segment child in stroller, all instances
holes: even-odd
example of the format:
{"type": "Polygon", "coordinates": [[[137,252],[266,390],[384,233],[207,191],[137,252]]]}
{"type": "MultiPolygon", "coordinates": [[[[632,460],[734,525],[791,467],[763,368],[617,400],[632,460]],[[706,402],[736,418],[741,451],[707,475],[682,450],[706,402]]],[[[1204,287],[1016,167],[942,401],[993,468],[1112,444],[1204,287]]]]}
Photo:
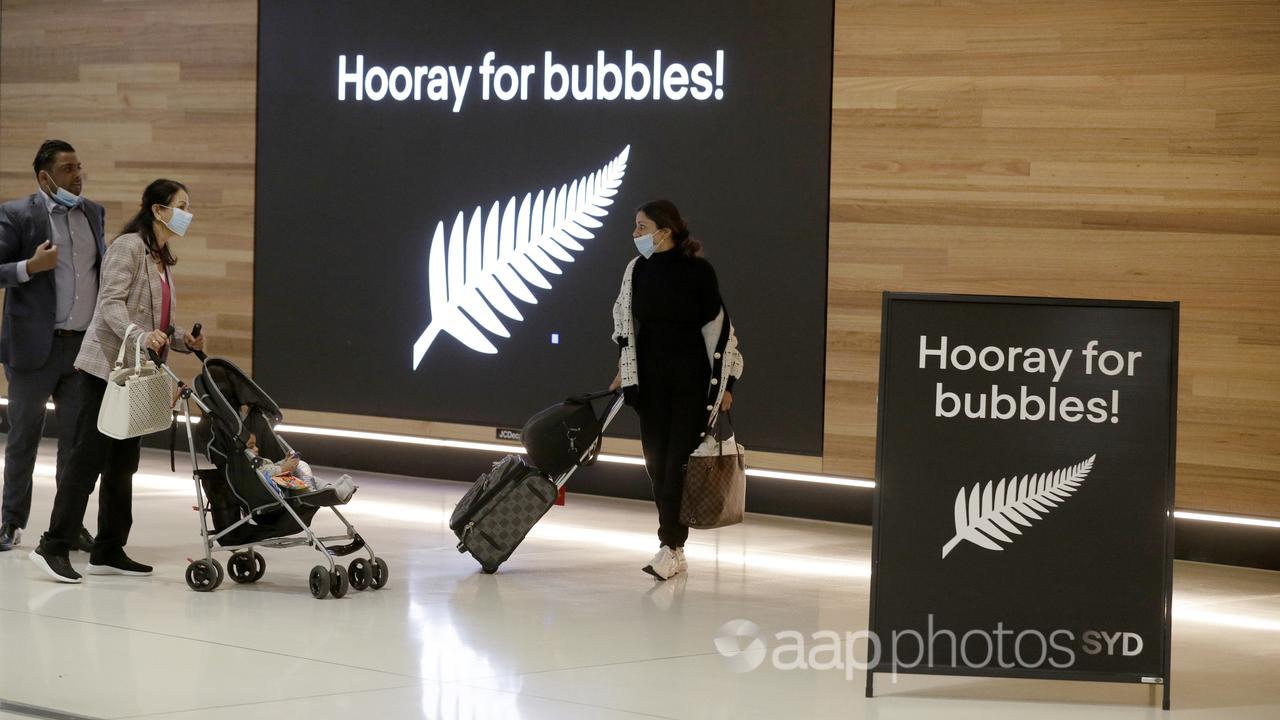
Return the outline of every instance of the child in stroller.
{"type": "MultiPolygon", "coordinates": [[[[266,477],[270,477],[279,487],[299,492],[307,492],[317,489],[315,480],[309,465],[302,460],[299,454],[295,451],[282,460],[277,462],[265,461],[258,470],[266,477]]],[[[255,457],[260,457],[257,445],[256,434],[251,433],[247,445],[247,450],[255,457]]]]}
{"type": "MultiPolygon", "coordinates": [[[[344,474],[335,481],[318,480],[314,475],[310,466],[302,460],[300,454],[291,450],[281,461],[264,460],[257,472],[264,477],[269,477],[278,486],[298,494],[318,492],[332,488],[336,499],[345,504],[358,488],[349,475],[344,474]]],[[[250,433],[245,449],[255,458],[261,458],[255,433],[250,433]]]]}
{"type": "Polygon", "coordinates": [[[321,554],[324,564],[312,568],[308,583],[314,598],[343,597],[348,587],[380,589],[388,579],[387,564],[378,557],[336,507],[348,503],[357,487],[346,474],[334,482],[316,481],[309,468],[274,428],[283,419],[279,406],[238,367],[223,359],[201,357],[205,367],[189,388],[179,382],[189,417],[192,400],[204,411],[203,436],[198,445],[188,424],[188,440],[200,513],[204,556],[189,563],[186,582],[194,591],[205,592],[216,589],[228,573],[238,584],[257,582],[265,572],[265,560],[254,548],[306,547],[321,554]],[[322,537],[309,527],[318,510],[328,507],[345,528],[345,533],[322,537]],[[195,449],[201,445],[215,469],[200,469],[195,449]],[[232,552],[226,573],[212,555],[215,550],[232,552]],[[369,558],[357,557],[346,569],[333,559],[361,551],[369,558]]]}

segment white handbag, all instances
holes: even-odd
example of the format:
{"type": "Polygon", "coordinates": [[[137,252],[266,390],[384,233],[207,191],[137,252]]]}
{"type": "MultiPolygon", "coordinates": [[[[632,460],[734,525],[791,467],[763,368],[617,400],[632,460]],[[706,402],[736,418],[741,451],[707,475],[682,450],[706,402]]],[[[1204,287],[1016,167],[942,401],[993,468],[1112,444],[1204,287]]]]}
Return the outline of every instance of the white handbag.
{"type": "Polygon", "coordinates": [[[109,377],[97,421],[99,431],[109,437],[122,440],[161,431],[169,427],[172,421],[172,402],[177,389],[171,379],[150,360],[143,363],[141,345],[145,334],[139,327],[135,347],[135,365],[129,368],[123,364],[130,333],[138,326],[131,324],[127,329],[113,369],[109,377]]]}

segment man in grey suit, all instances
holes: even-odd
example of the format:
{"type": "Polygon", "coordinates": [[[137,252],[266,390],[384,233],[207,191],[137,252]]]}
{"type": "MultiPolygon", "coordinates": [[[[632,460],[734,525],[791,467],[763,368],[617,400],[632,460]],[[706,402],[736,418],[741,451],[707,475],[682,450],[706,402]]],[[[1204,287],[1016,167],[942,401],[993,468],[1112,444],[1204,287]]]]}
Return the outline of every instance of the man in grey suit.
{"type": "MultiPolygon", "coordinates": [[[[105,252],[103,207],[82,197],[83,169],[73,146],[61,140],[45,140],[32,163],[39,190],[31,196],[0,205],[0,286],[5,289],[3,323],[0,327],[0,357],[8,383],[8,415],[10,428],[6,440],[2,507],[0,511],[0,551],[7,551],[18,543],[29,516],[32,498],[32,476],[44,424],[46,404],[52,395],[59,429],[56,478],[60,483],[65,461],[74,441],[73,433],[79,402],[74,387],[74,362],[96,307],[101,260],[105,252]]],[[[76,549],[88,551],[93,539],[83,527],[76,541],[76,549]]]]}

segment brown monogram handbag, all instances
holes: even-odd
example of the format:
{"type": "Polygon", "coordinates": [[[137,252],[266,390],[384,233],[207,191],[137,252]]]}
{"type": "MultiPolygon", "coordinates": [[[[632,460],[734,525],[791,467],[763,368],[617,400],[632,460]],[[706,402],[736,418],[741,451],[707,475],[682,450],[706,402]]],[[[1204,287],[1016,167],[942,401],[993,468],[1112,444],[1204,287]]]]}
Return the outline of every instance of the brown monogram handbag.
{"type": "Polygon", "coordinates": [[[726,440],[709,437],[688,459],[685,469],[680,519],[681,523],[695,529],[712,529],[740,523],[744,517],[746,488],[745,469],[745,450],[731,434],[726,440]]]}

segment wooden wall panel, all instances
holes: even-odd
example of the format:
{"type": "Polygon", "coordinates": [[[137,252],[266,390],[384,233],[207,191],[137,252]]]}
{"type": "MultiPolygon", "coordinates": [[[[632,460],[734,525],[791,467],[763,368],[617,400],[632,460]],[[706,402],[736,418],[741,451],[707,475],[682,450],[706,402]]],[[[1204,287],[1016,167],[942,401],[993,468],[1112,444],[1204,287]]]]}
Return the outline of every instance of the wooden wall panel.
{"type": "MultiPolygon", "coordinates": [[[[233,0],[200,3],[4,0],[0,8],[0,199],[9,200],[36,191],[31,161],[44,138],[59,137],[75,146],[86,171],[85,196],[105,205],[109,240],[137,209],[145,185],[161,176],[188,184],[195,218],[188,235],[173,244],[180,261],[174,272],[179,302],[178,319],[185,324],[202,321],[210,337],[210,349],[249,367],[251,350],[257,2],[233,0]]],[[[174,363],[184,376],[193,374],[199,367],[184,355],[174,363]]]]}
{"type": "MultiPolygon", "coordinates": [[[[1078,296],[1182,301],[1178,505],[1186,507],[1280,517],[1280,4],[1272,0],[990,0],[983,2],[839,0],[836,5],[832,138],[832,188],[825,456],[821,458],[754,457],[773,467],[869,477],[873,474],[881,292],[887,290],[1078,296]]],[[[13,198],[33,191],[30,159],[42,138],[61,135],[76,145],[90,174],[86,193],[107,206],[109,228],[119,228],[147,181],[163,174],[190,183],[197,220],[179,248],[178,282],[182,320],[204,319],[217,352],[247,366],[251,352],[256,3],[237,0],[204,3],[2,0],[0,21],[0,197],[13,198]]],[[[424,423],[315,415],[313,419],[391,431],[424,432],[424,423]]],[[[431,431],[480,438],[480,429],[431,424],[431,431]]]]}
{"type": "Polygon", "coordinates": [[[827,402],[825,471],[869,477],[873,472],[881,292],[887,290],[1092,297],[1182,301],[1177,498],[1178,506],[1280,517],[1280,2],[1082,0],[904,3],[839,1],[836,8],[827,402]]]}

